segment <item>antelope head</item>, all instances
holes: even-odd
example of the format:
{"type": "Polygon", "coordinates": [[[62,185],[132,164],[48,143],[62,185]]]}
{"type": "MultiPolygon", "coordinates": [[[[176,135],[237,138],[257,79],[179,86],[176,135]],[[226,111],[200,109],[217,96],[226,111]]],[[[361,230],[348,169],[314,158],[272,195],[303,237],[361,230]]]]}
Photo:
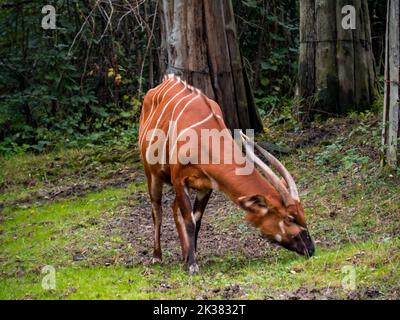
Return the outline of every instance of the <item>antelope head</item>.
{"type": "Polygon", "coordinates": [[[271,154],[253,142],[246,136],[242,134],[243,139],[247,154],[261,170],[269,182],[278,192],[281,199],[277,200],[268,195],[255,195],[239,198],[239,204],[247,213],[246,218],[254,225],[259,228],[264,236],[287,249],[309,257],[313,255],[315,250],[314,245],[309,233],[305,220],[304,211],[300,201],[297,187],[292,176],[282,163],[271,154]],[[257,156],[254,152],[254,147],[261,153],[283,178],[282,180],[278,178],[274,171],[260,159],[257,156]]]}

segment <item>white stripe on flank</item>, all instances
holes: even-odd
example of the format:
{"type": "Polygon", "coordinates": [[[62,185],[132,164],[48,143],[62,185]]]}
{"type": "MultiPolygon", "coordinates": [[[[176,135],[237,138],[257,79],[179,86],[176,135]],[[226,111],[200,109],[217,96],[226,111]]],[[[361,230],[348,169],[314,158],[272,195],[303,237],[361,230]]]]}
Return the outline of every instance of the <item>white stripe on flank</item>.
{"type": "MultiPolygon", "coordinates": [[[[140,147],[142,147],[143,141],[145,136],[146,136],[148,129],[149,126],[157,110],[157,108],[155,108],[154,112],[150,115],[149,116],[148,120],[145,125],[143,131],[142,136],[139,142],[140,147]]],[[[161,98],[161,102],[165,97],[168,92],[172,90],[175,86],[179,84],[179,82],[175,82],[175,84],[171,86],[170,87],[164,94],[162,100],[161,98]]],[[[159,102],[158,103],[159,105],[159,102]]]]}
{"type": "MultiPolygon", "coordinates": [[[[150,115],[152,114],[154,107],[154,101],[156,96],[160,94],[162,90],[167,87],[170,82],[170,80],[163,82],[158,89],[157,92],[155,92],[152,98],[152,103],[151,108],[149,113],[149,117],[146,118],[145,114],[142,115],[144,116],[143,119],[144,121],[143,126],[140,127],[139,139],[139,143],[142,139],[142,133],[148,123],[150,115]]],[[[140,146],[140,143],[139,144],[140,146]]]]}
{"type": "MultiPolygon", "coordinates": [[[[164,114],[171,102],[177,97],[183,93],[186,89],[187,88],[184,88],[180,91],[169,100],[165,105],[157,121],[155,126],[152,129],[154,130],[152,135],[149,141],[149,144],[151,144],[154,138],[155,130],[157,129],[160,122],[161,121],[164,114]]],[[[159,159],[163,159],[162,157],[159,159]]]]}
{"type": "MultiPolygon", "coordinates": [[[[197,95],[195,96],[187,102],[185,106],[184,106],[182,110],[184,110],[194,101],[200,96],[197,95]]],[[[181,99],[175,106],[175,107],[184,99],[188,96],[192,95],[192,93],[189,94],[181,99]]],[[[170,132],[167,132],[167,136],[168,134],[170,132]]],[[[167,142],[167,139],[166,140],[167,142]]],[[[171,153],[170,154],[171,156],[171,153]]]]}
{"type": "Polygon", "coordinates": [[[182,131],[181,132],[177,138],[178,141],[180,137],[187,132],[195,127],[200,125],[206,122],[213,117],[213,114],[211,114],[205,118],[201,121],[187,128],[182,131]]]}
{"type": "Polygon", "coordinates": [[[172,83],[173,82],[170,80],[164,81],[162,86],[159,89],[153,96],[152,100],[152,104],[150,112],[150,115],[152,111],[153,112],[154,107],[155,103],[155,99],[157,96],[157,101],[161,93],[164,89],[168,87],[168,85],[172,83]]]}
{"type": "Polygon", "coordinates": [[[172,155],[173,157],[175,149],[180,138],[180,137],[190,130],[197,126],[198,126],[206,122],[212,118],[213,116],[213,114],[208,115],[206,118],[199,122],[187,128],[182,131],[181,132],[178,136],[174,144],[172,149],[171,150],[170,155],[172,155]]]}
{"type": "MultiPolygon", "coordinates": [[[[194,93],[190,92],[190,93],[182,97],[175,105],[173,110],[171,114],[170,122],[168,126],[168,130],[166,134],[166,139],[163,146],[162,154],[164,154],[166,149],[166,145],[167,145],[170,133],[174,134],[172,133],[175,131],[170,131],[176,129],[176,126],[173,127],[173,129],[170,128],[171,121],[174,125],[175,123],[174,121],[173,123],[173,118],[175,114],[175,112],[180,103],[186,98],[192,95],[194,93]]],[[[162,168],[164,168],[164,164],[162,164],[162,168]]],[[[186,85],[185,88],[186,89],[187,89],[186,85]]]]}
{"type": "Polygon", "coordinates": [[[210,108],[212,111],[215,117],[217,117],[217,118],[222,120],[223,121],[224,121],[223,116],[222,118],[219,114],[218,115],[215,111],[212,105],[212,101],[213,103],[214,101],[210,99],[206,96],[205,97],[209,103],[210,108]]]}
{"type": "MultiPolygon", "coordinates": [[[[175,112],[180,103],[181,102],[182,102],[184,98],[193,94],[191,91],[188,95],[183,98],[177,103],[176,103],[172,113],[171,112],[171,117],[170,121],[173,121],[173,118],[175,114],[175,112]]],[[[189,88],[188,87],[187,83],[185,83],[185,89],[189,88]]]]}
{"type": "MultiPolygon", "coordinates": [[[[179,77],[177,77],[173,74],[168,74],[166,78],[165,84],[159,88],[157,92],[153,96],[151,109],[148,117],[143,126],[139,136],[139,144],[142,150],[144,141],[154,117],[158,110],[158,105],[164,100],[167,95],[177,84],[181,83],[185,85],[185,87],[166,102],[159,116],[155,125],[152,129],[157,129],[168,107],[170,106],[171,102],[181,95],[186,89],[190,89],[192,91],[181,98],[174,106],[171,116],[170,124],[168,126],[168,130],[166,133],[166,139],[164,143],[161,156],[165,155],[167,144],[169,140],[171,133],[174,134],[178,129],[178,123],[185,111],[190,105],[194,101],[200,97],[203,97],[202,91],[188,84],[179,77]],[[179,114],[175,120],[174,118],[178,107],[181,102],[192,94],[196,94],[184,105],[179,114]],[[171,123],[172,121],[173,128],[171,128],[171,123]]],[[[211,114],[202,120],[181,131],[175,141],[171,141],[173,145],[169,157],[174,157],[174,153],[177,148],[178,142],[181,137],[190,130],[205,123],[213,117],[223,120],[223,118],[215,112],[212,104],[209,104],[211,114]]],[[[155,132],[153,132],[150,138],[149,143],[151,144],[154,138],[155,132]]],[[[210,103],[212,101],[208,97],[204,96],[210,103]]],[[[164,163],[162,163],[162,167],[164,167],[164,163]]]]}
{"type": "Polygon", "coordinates": [[[162,99],[159,101],[157,102],[160,103],[164,100],[166,96],[169,92],[170,91],[177,85],[179,84],[179,83],[175,81],[175,83],[171,86],[170,87],[166,92],[164,92],[162,99]]]}
{"type": "MultiPolygon", "coordinates": [[[[175,125],[174,130],[177,128],[176,126],[178,122],[179,119],[188,106],[194,101],[200,97],[202,97],[199,95],[197,95],[191,99],[182,109],[180,113],[174,122],[175,125]]],[[[172,151],[173,151],[176,145],[177,141],[178,140],[176,140],[172,149],[172,151]]],[[[173,152],[170,152],[170,156],[173,155],[173,152]]]]}
{"type": "MultiPolygon", "coordinates": [[[[149,112],[149,116],[152,112],[154,107],[154,97],[158,94],[159,94],[162,89],[163,91],[163,87],[164,89],[166,85],[166,82],[164,82],[157,88],[155,88],[148,91],[150,92],[154,90],[157,90],[154,94],[152,98],[151,110],[150,108],[149,112]]],[[[148,114],[144,112],[147,110],[143,110],[143,120],[145,125],[147,123],[148,117],[145,116],[148,114]],[[146,118],[147,120],[145,120],[146,118]]],[[[139,134],[139,139],[141,135],[141,133],[140,132],[144,129],[141,126],[139,134]]]]}

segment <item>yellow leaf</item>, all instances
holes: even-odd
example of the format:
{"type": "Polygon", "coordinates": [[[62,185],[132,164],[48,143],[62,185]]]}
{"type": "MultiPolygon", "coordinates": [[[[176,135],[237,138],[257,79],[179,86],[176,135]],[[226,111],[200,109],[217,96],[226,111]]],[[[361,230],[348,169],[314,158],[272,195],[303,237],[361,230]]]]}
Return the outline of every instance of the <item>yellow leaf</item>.
{"type": "Polygon", "coordinates": [[[121,84],[122,80],[122,76],[119,74],[118,73],[115,77],[115,84],[117,85],[121,84]]]}
{"type": "Polygon", "coordinates": [[[115,76],[115,70],[113,68],[109,68],[108,71],[108,77],[110,78],[115,76]]]}

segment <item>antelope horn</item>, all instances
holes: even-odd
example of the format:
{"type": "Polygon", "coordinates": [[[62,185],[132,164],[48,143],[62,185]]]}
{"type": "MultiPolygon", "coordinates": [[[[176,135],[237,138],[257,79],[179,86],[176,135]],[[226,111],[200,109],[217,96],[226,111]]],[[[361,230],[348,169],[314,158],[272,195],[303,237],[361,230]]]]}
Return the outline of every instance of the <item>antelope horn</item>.
{"type": "Polygon", "coordinates": [[[250,146],[251,145],[242,134],[242,139],[244,142],[246,151],[249,156],[260,168],[264,173],[267,179],[271,184],[280,194],[284,202],[285,206],[289,206],[295,204],[287,189],[281,182],[277,175],[260,159],[256,155],[250,146]]]}
{"type": "Polygon", "coordinates": [[[258,145],[251,141],[249,137],[245,136],[242,132],[242,134],[247,141],[260,151],[260,152],[271,164],[282,176],[287,183],[289,190],[290,195],[292,199],[299,202],[300,201],[299,196],[298,190],[295,182],[291,174],[290,173],[282,163],[270,153],[258,145]]]}

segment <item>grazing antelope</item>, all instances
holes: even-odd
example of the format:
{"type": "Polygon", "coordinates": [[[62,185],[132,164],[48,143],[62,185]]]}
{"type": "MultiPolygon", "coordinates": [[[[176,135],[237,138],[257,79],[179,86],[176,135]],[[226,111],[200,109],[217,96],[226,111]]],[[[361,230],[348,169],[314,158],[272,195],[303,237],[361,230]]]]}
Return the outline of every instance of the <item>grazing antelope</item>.
{"type": "Polygon", "coordinates": [[[240,134],[246,150],[246,158],[224,124],[221,110],[217,103],[208,98],[202,93],[173,75],[168,75],[160,85],[149,91],[145,97],[140,119],[139,145],[147,179],[152,208],[152,216],[155,229],[154,236],[154,262],[161,261],[160,229],[162,222],[162,192],[164,182],[172,185],[176,196],[173,205],[173,214],[180,240],[184,260],[188,265],[190,275],[199,271],[196,261],[197,240],[204,211],[214,189],[223,192],[236,204],[246,211],[246,218],[251,224],[260,229],[262,234],[274,242],[290,250],[311,257],[314,252],[314,245],[309,235],[303,210],[296,185],[291,175],[281,162],[269,153],[254,143],[245,134],[240,134]],[[238,174],[238,169],[244,169],[246,165],[239,158],[251,159],[265,175],[254,168],[246,174],[238,174]],[[208,146],[209,140],[203,139],[202,132],[210,132],[208,139],[218,134],[225,142],[212,148],[208,146]],[[279,179],[275,172],[254,153],[256,148],[283,178],[279,179]],[[197,158],[209,149],[220,154],[217,162],[214,155],[206,155],[199,162],[197,158]],[[197,190],[196,197],[193,206],[190,200],[190,190],[197,190]],[[202,137],[200,143],[196,143],[191,138],[195,134],[202,137]],[[228,161],[231,154],[235,157],[234,161],[228,161]]]}

